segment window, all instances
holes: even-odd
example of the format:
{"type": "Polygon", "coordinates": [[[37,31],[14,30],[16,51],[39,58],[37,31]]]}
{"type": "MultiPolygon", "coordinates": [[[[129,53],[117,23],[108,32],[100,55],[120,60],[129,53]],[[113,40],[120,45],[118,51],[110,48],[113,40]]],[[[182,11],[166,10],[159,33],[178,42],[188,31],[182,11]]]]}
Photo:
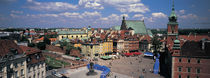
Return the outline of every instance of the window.
{"type": "Polygon", "coordinates": [[[200,63],[200,59],[197,59],[197,63],[200,63]]]}
{"type": "Polygon", "coordinates": [[[24,66],[24,61],[23,62],[22,60],[21,65],[24,66]]]}
{"type": "Polygon", "coordinates": [[[178,71],[181,72],[182,71],[182,67],[178,67],[178,71]]]}
{"type": "Polygon", "coordinates": [[[189,67],[187,68],[188,72],[191,72],[191,68],[189,67]]]}
{"type": "Polygon", "coordinates": [[[189,74],[187,77],[188,78],[190,78],[189,74]]]}
{"type": "Polygon", "coordinates": [[[72,37],[73,39],[73,36],[72,37]]]}
{"type": "Polygon", "coordinates": [[[181,78],[181,75],[179,75],[179,78],[181,78]]]}
{"type": "Polygon", "coordinates": [[[190,58],[188,58],[188,63],[190,63],[190,58]]]}
{"type": "Polygon", "coordinates": [[[82,37],[82,36],[81,35],[81,37],[82,37]]]}
{"type": "Polygon", "coordinates": [[[21,76],[25,75],[24,74],[24,70],[22,68],[21,70],[21,76]]]}
{"type": "Polygon", "coordinates": [[[17,63],[14,63],[15,68],[19,67],[18,66],[17,63]]]}
{"type": "Polygon", "coordinates": [[[179,58],[179,62],[182,62],[182,58],[179,58]]]}
{"type": "Polygon", "coordinates": [[[15,78],[18,78],[18,72],[16,70],[15,74],[15,78]]]}
{"type": "Polygon", "coordinates": [[[198,73],[200,73],[200,68],[197,68],[196,71],[198,73]]]}

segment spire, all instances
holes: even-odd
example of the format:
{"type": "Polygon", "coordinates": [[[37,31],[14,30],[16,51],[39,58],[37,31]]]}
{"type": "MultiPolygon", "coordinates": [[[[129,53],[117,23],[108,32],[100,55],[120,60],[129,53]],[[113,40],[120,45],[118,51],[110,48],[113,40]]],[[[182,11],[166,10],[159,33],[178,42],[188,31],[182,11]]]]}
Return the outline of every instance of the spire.
{"type": "Polygon", "coordinates": [[[125,20],[125,16],[123,16],[123,18],[120,30],[127,30],[127,26],[125,20]]]}
{"type": "Polygon", "coordinates": [[[174,5],[174,0],[173,0],[172,11],[174,11],[175,10],[174,5]]]}
{"type": "Polygon", "coordinates": [[[170,16],[169,17],[169,22],[177,22],[177,17],[175,13],[174,2],[174,0],[173,0],[172,7],[172,11],[170,16]]]}

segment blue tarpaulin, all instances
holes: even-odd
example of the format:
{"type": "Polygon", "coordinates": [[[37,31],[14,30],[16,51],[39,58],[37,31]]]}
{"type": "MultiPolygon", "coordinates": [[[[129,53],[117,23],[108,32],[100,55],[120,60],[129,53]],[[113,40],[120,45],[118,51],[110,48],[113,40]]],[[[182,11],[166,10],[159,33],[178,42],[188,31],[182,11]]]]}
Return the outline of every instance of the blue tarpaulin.
{"type": "Polygon", "coordinates": [[[153,56],[153,53],[151,52],[144,52],[144,56],[153,56]]]}
{"type": "MultiPolygon", "coordinates": [[[[100,76],[100,78],[106,78],[106,76],[110,73],[110,69],[108,67],[99,65],[100,64],[94,64],[93,68],[97,70],[103,71],[100,76]]],[[[88,64],[87,66],[88,70],[90,68],[90,64],[88,64]]]]}

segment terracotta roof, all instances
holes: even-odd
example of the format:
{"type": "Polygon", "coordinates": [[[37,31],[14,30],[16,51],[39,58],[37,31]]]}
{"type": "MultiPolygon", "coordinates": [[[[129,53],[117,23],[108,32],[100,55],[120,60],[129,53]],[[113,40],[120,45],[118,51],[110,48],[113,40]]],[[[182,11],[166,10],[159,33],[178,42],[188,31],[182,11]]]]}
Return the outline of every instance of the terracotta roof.
{"type": "Polygon", "coordinates": [[[24,46],[20,45],[22,46],[18,46],[26,53],[26,55],[37,53],[42,51],[36,48],[35,48],[24,46]]]}
{"type": "Polygon", "coordinates": [[[46,45],[46,50],[57,52],[64,53],[65,55],[65,51],[63,50],[59,47],[51,45],[46,45]]]}
{"type": "Polygon", "coordinates": [[[181,39],[184,39],[188,41],[199,41],[205,38],[206,39],[210,40],[210,37],[207,35],[179,35],[180,40],[181,39]]]}
{"type": "Polygon", "coordinates": [[[40,63],[40,62],[45,60],[45,58],[42,54],[41,50],[40,50],[36,48],[29,47],[25,46],[20,46],[21,49],[25,52],[27,56],[27,65],[36,64],[36,63],[40,63]],[[37,56],[39,56],[39,59],[37,59],[37,56]],[[29,62],[28,60],[29,58],[30,60],[29,62]]]}
{"type": "Polygon", "coordinates": [[[2,57],[9,53],[11,49],[16,49],[18,52],[18,54],[22,54],[24,52],[22,50],[14,41],[10,40],[0,40],[0,56],[2,57]]]}

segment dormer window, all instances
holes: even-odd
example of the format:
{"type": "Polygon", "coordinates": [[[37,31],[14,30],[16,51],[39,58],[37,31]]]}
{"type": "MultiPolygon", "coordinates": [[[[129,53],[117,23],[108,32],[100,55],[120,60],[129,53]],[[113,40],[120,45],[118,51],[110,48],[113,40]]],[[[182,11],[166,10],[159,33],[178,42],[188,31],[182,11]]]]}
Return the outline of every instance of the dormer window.
{"type": "Polygon", "coordinates": [[[27,61],[30,62],[31,60],[30,56],[28,59],[27,57],[27,61]]]}
{"type": "Polygon", "coordinates": [[[10,51],[15,55],[17,55],[18,54],[18,50],[13,48],[11,48],[10,51]]]}
{"type": "Polygon", "coordinates": [[[40,57],[37,53],[36,55],[36,59],[39,59],[40,57]]]}

